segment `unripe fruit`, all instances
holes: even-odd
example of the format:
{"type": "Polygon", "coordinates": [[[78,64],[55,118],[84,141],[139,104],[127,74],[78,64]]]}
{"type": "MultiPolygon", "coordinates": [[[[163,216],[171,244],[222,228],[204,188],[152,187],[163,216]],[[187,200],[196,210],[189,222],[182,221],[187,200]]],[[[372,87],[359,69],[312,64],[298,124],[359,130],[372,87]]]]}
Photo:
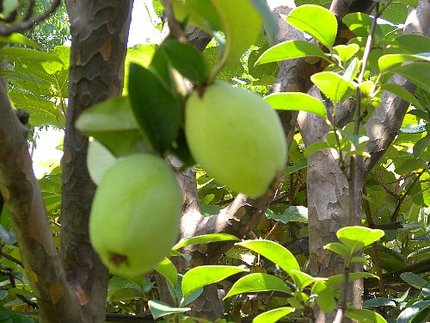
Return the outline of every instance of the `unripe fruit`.
{"type": "Polygon", "coordinates": [[[124,157],[107,170],[100,182],[93,201],[89,225],[91,243],[103,262],[112,273],[128,276],[138,275],[153,268],[167,255],[177,238],[182,206],[182,199],[180,190],[174,173],[161,158],[146,154],[137,154],[124,157]]]}
{"type": "Polygon", "coordinates": [[[207,172],[221,183],[236,191],[255,197],[264,193],[278,172],[282,170],[286,162],[286,142],[282,126],[277,114],[270,106],[257,95],[240,88],[236,88],[224,82],[216,81],[215,83],[206,87],[204,91],[192,93],[186,103],[185,128],[187,141],[194,158],[207,172]]]}

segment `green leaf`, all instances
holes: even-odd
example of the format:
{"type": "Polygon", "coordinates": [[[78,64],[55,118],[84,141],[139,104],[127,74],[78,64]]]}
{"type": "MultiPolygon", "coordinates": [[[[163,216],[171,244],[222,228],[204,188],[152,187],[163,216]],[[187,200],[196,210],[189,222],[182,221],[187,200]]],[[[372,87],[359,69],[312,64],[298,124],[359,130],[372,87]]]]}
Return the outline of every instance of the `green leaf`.
{"type": "Polygon", "coordinates": [[[204,265],[193,268],[185,273],[182,280],[182,293],[184,298],[197,289],[205,286],[210,284],[218,282],[230,276],[234,275],[238,273],[246,272],[247,270],[239,267],[229,266],[204,265]]]}
{"type": "Polygon", "coordinates": [[[61,63],[61,60],[55,54],[44,52],[39,51],[31,49],[22,48],[14,47],[4,47],[0,49],[0,55],[5,57],[12,61],[13,61],[17,58],[24,58],[28,60],[37,61],[57,61],[61,63]]]}
{"type": "Polygon", "coordinates": [[[425,300],[423,301],[418,301],[407,307],[401,312],[396,321],[396,323],[421,323],[419,322],[415,322],[414,319],[416,317],[423,311],[429,308],[430,304],[430,300],[425,300]]]}
{"type": "Polygon", "coordinates": [[[214,30],[221,30],[221,23],[216,9],[211,1],[191,0],[180,0],[176,1],[172,1],[175,17],[181,21],[187,21],[203,29],[210,34],[214,30]]]}
{"type": "Polygon", "coordinates": [[[7,18],[17,10],[20,4],[18,0],[3,0],[2,3],[2,12],[3,16],[7,18]]]}
{"type": "Polygon", "coordinates": [[[308,208],[303,206],[289,206],[291,207],[286,208],[282,214],[276,214],[272,211],[269,209],[266,210],[266,214],[267,218],[284,223],[285,224],[289,223],[290,222],[297,222],[308,223],[308,208]]]}
{"type": "Polygon", "coordinates": [[[429,281],[428,281],[424,279],[420,276],[411,272],[405,272],[400,275],[400,277],[401,279],[410,285],[418,289],[421,289],[429,286],[429,281]]]}
{"type": "Polygon", "coordinates": [[[335,243],[330,243],[324,246],[324,249],[329,250],[345,258],[349,256],[348,250],[347,249],[344,245],[340,243],[334,242],[335,243]]]}
{"type": "Polygon", "coordinates": [[[123,156],[135,152],[143,152],[150,151],[149,144],[142,134],[138,127],[136,120],[131,109],[128,97],[119,97],[102,102],[91,107],[81,114],[76,123],[76,127],[82,132],[89,136],[93,136],[98,141],[106,147],[116,156],[123,156]]]}
{"type": "Polygon", "coordinates": [[[161,48],[166,54],[168,58],[171,63],[185,78],[189,79],[192,83],[197,84],[203,84],[208,76],[206,64],[202,56],[191,44],[178,42],[176,39],[169,38],[162,43],[161,48]]]}
{"type": "Polygon", "coordinates": [[[308,286],[316,281],[316,279],[310,275],[301,271],[297,270],[292,270],[290,274],[296,285],[298,290],[301,291],[308,286]]]}
{"type": "Polygon", "coordinates": [[[257,38],[260,32],[262,20],[260,15],[250,0],[237,0],[233,1],[229,0],[210,0],[218,13],[222,28],[220,29],[224,32],[226,39],[226,45],[221,62],[229,62],[238,60],[241,56],[257,38]]]}
{"type": "Polygon", "coordinates": [[[301,58],[310,56],[314,56],[323,58],[327,60],[327,58],[322,50],[317,46],[311,43],[305,41],[295,40],[288,40],[275,45],[266,50],[258,59],[255,63],[255,65],[281,61],[285,60],[301,58]]]}
{"type": "Polygon", "coordinates": [[[11,43],[25,45],[34,48],[38,48],[39,46],[38,44],[24,35],[19,33],[13,33],[7,36],[0,36],[0,42],[5,43],[11,43]]]}
{"type": "Polygon", "coordinates": [[[89,173],[91,178],[95,184],[99,184],[102,177],[106,170],[110,167],[116,162],[116,158],[112,154],[106,147],[97,141],[92,138],[90,138],[87,154],[87,165],[89,173]]]}
{"type": "MultiPolygon", "coordinates": [[[[352,272],[354,273],[349,273],[349,278],[348,280],[350,283],[360,279],[373,278],[377,278],[379,277],[371,273],[365,272],[352,272]]],[[[326,284],[327,282],[327,286],[333,287],[333,288],[341,286],[344,280],[344,276],[343,274],[339,274],[337,275],[331,276],[327,279],[326,284]]]]}
{"type": "Polygon", "coordinates": [[[405,62],[412,61],[430,61],[430,56],[422,54],[423,55],[403,54],[389,54],[381,56],[378,60],[378,65],[381,72],[384,72],[390,69],[400,65],[405,62]]]}
{"type": "Polygon", "coordinates": [[[278,30],[278,25],[276,20],[271,10],[268,5],[266,0],[251,0],[258,13],[260,14],[263,20],[265,35],[271,42],[275,40],[278,30]]]}
{"type": "Polygon", "coordinates": [[[426,91],[430,91],[430,63],[424,62],[416,62],[414,63],[408,64],[400,66],[391,70],[391,72],[400,74],[419,87],[426,91]]]}
{"type": "Polygon", "coordinates": [[[168,258],[164,258],[154,269],[156,271],[160,274],[174,287],[177,285],[178,279],[178,273],[175,266],[174,265],[168,258]]]}
{"type": "Polygon", "coordinates": [[[179,104],[171,91],[165,87],[158,78],[151,71],[131,62],[129,76],[129,94],[131,106],[138,123],[151,143],[152,147],[156,150],[161,152],[171,148],[172,144],[176,138],[179,130],[180,122],[180,109],[179,104]]]}
{"type": "Polygon", "coordinates": [[[345,45],[338,45],[333,48],[336,53],[344,65],[349,59],[350,59],[359,51],[360,47],[356,44],[352,43],[353,44],[345,45]]]}
{"type": "Polygon", "coordinates": [[[356,88],[353,82],[348,82],[338,74],[334,72],[328,71],[314,74],[311,77],[312,82],[320,89],[323,94],[329,98],[332,102],[337,103],[345,100],[351,91],[356,88]]]}
{"type": "Polygon", "coordinates": [[[415,106],[421,109],[423,109],[423,107],[421,103],[416,97],[416,96],[403,87],[397,84],[393,83],[387,83],[382,85],[381,86],[381,90],[389,91],[390,92],[397,95],[398,96],[407,102],[411,103],[415,106]]]}
{"type": "Polygon", "coordinates": [[[353,320],[357,321],[361,323],[387,323],[387,322],[381,315],[377,313],[367,309],[349,308],[348,308],[345,313],[347,317],[353,320]]]}
{"type": "Polygon", "coordinates": [[[279,93],[270,94],[263,99],[270,104],[274,109],[281,110],[305,111],[310,113],[314,113],[324,119],[326,119],[327,115],[326,109],[324,104],[319,100],[307,94],[298,92],[283,92],[279,93]]]}
{"type": "Polygon", "coordinates": [[[315,5],[302,5],[292,10],[286,20],[289,23],[299,30],[308,34],[309,34],[328,48],[332,47],[335,41],[337,32],[337,21],[335,16],[327,9],[323,7],[315,5]]]}
{"type": "Polygon", "coordinates": [[[177,250],[186,246],[197,244],[204,244],[213,242],[232,241],[239,241],[240,239],[233,235],[220,233],[216,233],[212,234],[208,234],[197,236],[182,239],[172,247],[173,250],[177,250]]]}
{"type": "Polygon", "coordinates": [[[371,229],[366,227],[360,226],[350,226],[339,229],[336,234],[341,243],[345,245],[349,252],[351,254],[375,242],[385,235],[383,230],[377,229],[371,229]]]}
{"type": "Polygon", "coordinates": [[[253,323],[272,323],[276,322],[283,317],[293,312],[294,312],[294,308],[288,307],[279,307],[281,308],[276,308],[265,312],[258,315],[253,319],[253,323]]]}
{"type": "MultiPolygon", "coordinates": [[[[364,13],[360,12],[354,12],[348,14],[344,16],[342,20],[345,25],[354,33],[358,36],[362,37],[366,37],[369,35],[372,23],[372,18],[368,15],[364,13]]],[[[380,29],[379,27],[379,31],[380,33],[380,29]]]]}
{"type": "Polygon", "coordinates": [[[149,308],[154,319],[157,319],[168,315],[175,314],[184,313],[191,310],[191,308],[187,308],[187,307],[183,308],[171,307],[168,305],[164,303],[159,301],[149,300],[148,303],[149,308]]]}
{"type": "Polygon", "coordinates": [[[321,309],[325,312],[328,312],[336,308],[337,303],[336,300],[336,291],[327,285],[327,281],[325,280],[318,280],[313,286],[311,290],[311,294],[317,296],[316,298],[316,302],[321,309]]]}
{"type": "Polygon", "coordinates": [[[411,34],[409,35],[405,35],[399,36],[396,40],[401,50],[405,52],[412,53],[417,53],[430,52],[430,40],[428,37],[421,35],[417,35],[411,34]]]}
{"type": "Polygon", "coordinates": [[[389,299],[385,297],[378,297],[374,298],[368,299],[363,302],[363,307],[370,308],[376,308],[384,306],[396,307],[396,303],[392,300],[389,299]]]}
{"type": "Polygon", "coordinates": [[[284,270],[288,274],[293,270],[300,270],[300,267],[296,259],[292,253],[287,249],[281,245],[273,241],[267,240],[248,240],[236,244],[238,245],[251,250],[263,256],[277,265],[284,270]]]}
{"type": "Polygon", "coordinates": [[[307,159],[308,158],[313,154],[319,151],[330,148],[332,147],[328,144],[330,143],[323,141],[325,142],[317,142],[313,143],[304,150],[304,155],[307,159]]]}
{"type": "Polygon", "coordinates": [[[235,282],[227,294],[224,299],[240,294],[241,294],[272,291],[276,291],[288,294],[292,293],[291,289],[288,286],[283,280],[275,276],[263,273],[253,273],[240,278],[240,279],[235,282]]]}

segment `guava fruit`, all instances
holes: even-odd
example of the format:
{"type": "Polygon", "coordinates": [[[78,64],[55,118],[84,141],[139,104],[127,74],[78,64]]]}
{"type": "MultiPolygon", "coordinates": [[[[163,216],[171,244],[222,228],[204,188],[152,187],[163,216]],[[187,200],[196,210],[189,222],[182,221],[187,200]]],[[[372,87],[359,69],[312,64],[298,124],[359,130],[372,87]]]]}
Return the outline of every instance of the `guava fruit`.
{"type": "Polygon", "coordinates": [[[252,197],[258,196],[264,193],[278,172],[282,170],[286,162],[287,146],[281,122],[276,112],[261,98],[255,94],[221,81],[216,81],[202,90],[193,92],[187,100],[185,111],[185,130],[187,142],[194,159],[212,176],[219,182],[235,191],[240,192],[252,197]]]}
{"type": "Polygon", "coordinates": [[[102,261],[112,273],[128,276],[134,276],[145,272],[153,268],[166,256],[177,239],[182,207],[182,196],[174,173],[161,158],[147,154],[136,154],[122,158],[112,166],[103,174],[94,198],[91,211],[89,225],[90,240],[93,247],[100,257],[102,261]]]}

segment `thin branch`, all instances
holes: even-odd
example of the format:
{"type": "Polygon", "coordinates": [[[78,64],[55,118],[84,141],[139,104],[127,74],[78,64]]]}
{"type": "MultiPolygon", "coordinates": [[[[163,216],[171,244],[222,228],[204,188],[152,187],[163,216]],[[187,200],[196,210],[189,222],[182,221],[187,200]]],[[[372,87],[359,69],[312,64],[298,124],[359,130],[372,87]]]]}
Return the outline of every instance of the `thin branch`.
{"type": "Polygon", "coordinates": [[[37,180],[34,175],[26,140],[22,135],[25,128],[19,121],[17,116],[12,107],[3,82],[0,83],[0,192],[8,209],[11,220],[17,235],[18,244],[26,271],[30,274],[28,279],[37,297],[44,300],[40,303],[41,319],[47,322],[52,322],[60,317],[70,316],[65,322],[80,322],[80,306],[74,293],[66,282],[65,273],[61,265],[60,260],[56,252],[37,180]],[[59,303],[63,304],[68,307],[58,306],[59,303]]]}
{"type": "Polygon", "coordinates": [[[164,2],[165,13],[170,32],[173,34],[178,41],[184,43],[188,42],[187,36],[186,35],[181,24],[176,19],[173,12],[172,0],[166,0],[162,1],[164,2]]]}
{"type": "MultiPolygon", "coordinates": [[[[31,28],[35,25],[42,21],[55,12],[55,11],[60,4],[62,0],[53,0],[52,4],[48,9],[38,16],[31,18],[26,19],[19,23],[9,26],[0,25],[0,35],[6,36],[11,34],[15,32],[21,32],[31,28]]],[[[32,6],[30,2],[29,10],[32,6]]],[[[29,13],[28,11],[26,14],[26,18],[29,13]]]]}
{"type": "MultiPolygon", "coordinates": [[[[0,273],[8,277],[10,286],[12,288],[16,288],[15,277],[15,275],[12,269],[3,267],[2,269],[0,266],[0,273]]],[[[35,309],[39,308],[38,307],[37,303],[36,303],[32,301],[26,297],[20,294],[15,294],[18,299],[19,299],[28,305],[34,308],[35,309]]]]}

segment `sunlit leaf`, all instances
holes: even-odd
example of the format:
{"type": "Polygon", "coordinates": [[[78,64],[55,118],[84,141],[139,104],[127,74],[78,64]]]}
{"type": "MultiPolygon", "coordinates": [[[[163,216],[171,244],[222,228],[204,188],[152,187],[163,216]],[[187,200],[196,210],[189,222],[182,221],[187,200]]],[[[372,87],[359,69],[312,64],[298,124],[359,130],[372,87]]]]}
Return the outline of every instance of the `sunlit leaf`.
{"type": "Polygon", "coordinates": [[[202,244],[214,242],[229,241],[239,241],[240,239],[233,235],[228,234],[216,233],[218,234],[213,233],[215,234],[208,234],[186,238],[181,239],[179,242],[175,244],[172,249],[177,250],[186,246],[197,244],[202,244]]]}
{"type": "Polygon", "coordinates": [[[182,293],[184,298],[186,297],[195,290],[210,284],[218,282],[230,276],[247,271],[247,270],[239,267],[218,265],[203,265],[191,269],[184,274],[182,281],[182,293]]]}
{"type": "Polygon", "coordinates": [[[323,51],[317,46],[313,44],[303,41],[298,40],[288,41],[282,42],[267,49],[258,59],[254,65],[268,63],[311,56],[321,57],[322,58],[327,59],[323,51]]]}
{"type": "Polygon", "coordinates": [[[281,245],[273,241],[267,240],[247,240],[236,244],[238,245],[251,250],[263,256],[277,265],[281,268],[287,273],[289,273],[293,270],[300,270],[300,267],[296,259],[292,253],[287,249],[281,245]]]}
{"type": "Polygon", "coordinates": [[[252,293],[259,292],[276,291],[288,294],[292,293],[291,289],[288,286],[283,280],[275,276],[267,274],[261,273],[254,273],[245,276],[236,281],[231,288],[227,294],[224,299],[240,294],[252,293]]]}
{"type": "Polygon", "coordinates": [[[178,273],[175,266],[174,265],[168,258],[164,258],[154,269],[156,271],[164,277],[172,286],[176,286],[178,279],[178,273]]]}
{"type": "Polygon", "coordinates": [[[331,48],[335,42],[337,31],[337,21],[335,16],[327,9],[323,7],[315,5],[302,5],[292,10],[287,18],[287,22],[289,23],[299,30],[310,35],[327,47],[331,48]]]}
{"type": "Polygon", "coordinates": [[[273,323],[278,321],[278,320],[291,313],[294,312],[294,308],[288,307],[279,307],[281,308],[276,308],[265,312],[258,315],[253,319],[253,323],[273,323]]]}
{"type": "Polygon", "coordinates": [[[347,227],[344,227],[338,230],[336,234],[341,243],[345,245],[349,252],[351,254],[373,243],[380,239],[384,235],[384,231],[377,229],[371,229],[366,227],[360,226],[351,226],[347,227]]]}
{"type": "Polygon", "coordinates": [[[305,111],[310,113],[314,113],[324,119],[326,119],[327,115],[326,109],[324,104],[319,100],[307,94],[299,92],[282,92],[278,93],[270,94],[263,99],[270,104],[274,109],[281,110],[305,111]]]}

